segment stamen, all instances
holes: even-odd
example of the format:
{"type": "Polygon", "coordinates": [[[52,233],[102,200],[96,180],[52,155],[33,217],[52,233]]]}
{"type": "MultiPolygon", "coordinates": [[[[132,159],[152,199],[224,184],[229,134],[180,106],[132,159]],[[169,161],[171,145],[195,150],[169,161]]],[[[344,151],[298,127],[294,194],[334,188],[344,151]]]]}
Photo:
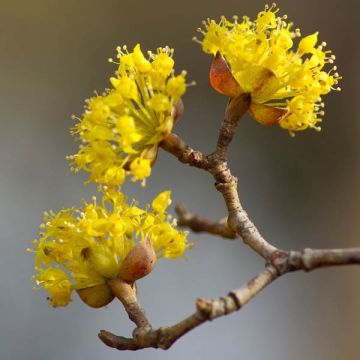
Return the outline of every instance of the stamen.
{"type": "Polygon", "coordinates": [[[115,61],[111,58],[109,58],[108,61],[110,63],[117,64],[115,65],[120,65],[120,62],[117,62],[115,61]]]}
{"type": "Polygon", "coordinates": [[[275,13],[279,11],[280,10],[275,8],[277,8],[277,4],[274,2],[273,2],[270,7],[269,10],[270,11],[274,10],[273,9],[276,11],[272,11],[275,13]]]}

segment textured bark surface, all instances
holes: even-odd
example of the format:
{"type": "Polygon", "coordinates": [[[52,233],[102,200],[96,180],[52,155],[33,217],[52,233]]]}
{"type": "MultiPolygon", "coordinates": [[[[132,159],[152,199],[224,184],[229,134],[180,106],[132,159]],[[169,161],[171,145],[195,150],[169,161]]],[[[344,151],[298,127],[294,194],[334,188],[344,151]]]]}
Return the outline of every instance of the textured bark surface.
{"type": "Polygon", "coordinates": [[[265,260],[265,269],[239,289],[231,291],[225,296],[215,299],[197,299],[196,304],[196,312],[174,325],[153,330],[145,315],[145,313],[137,302],[130,305],[124,304],[130,318],[137,326],[133,333],[133,338],[127,338],[115,335],[103,330],[99,334],[100,339],[108,346],[121,350],[137,350],[149,347],[167,349],[179,338],[203,323],[239,310],[277,278],[287,273],[300,270],[309,271],[322,267],[356,264],[360,264],[360,248],[340,249],[305,249],[301,251],[289,251],[277,248],[265,239],[251,220],[241,204],[237,188],[237,178],[232,175],[227,163],[227,152],[240,120],[249,107],[250,97],[246,94],[242,94],[229,100],[225,113],[225,117],[220,128],[217,144],[214,152],[207,155],[186,145],[176,134],[170,134],[161,144],[162,148],[176,157],[180,162],[209,172],[215,180],[215,187],[223,196],[228,212],[226,221],[212,221],[201,216],[189,213],[183,205],[178,205],[176,209],[178,216],[178,225],[189,228],[195,232],[205,232],[229,239],[239,238],[265,260]]]}

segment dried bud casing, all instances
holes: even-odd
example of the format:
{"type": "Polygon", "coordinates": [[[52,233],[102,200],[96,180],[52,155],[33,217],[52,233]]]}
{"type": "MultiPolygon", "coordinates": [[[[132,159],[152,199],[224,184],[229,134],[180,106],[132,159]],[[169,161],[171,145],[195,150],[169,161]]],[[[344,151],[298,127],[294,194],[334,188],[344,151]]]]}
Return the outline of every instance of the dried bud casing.
{"type": "Polygon", "coordinates": [[[111,289],[105,284],[101,285],[98,285],[86,288],[76,290],[81,300],[89,306],[93,308],[99,308],[108,305],[115,297],[111,289]]]}
{"type": "Polygon", "coordinates": [[[209,76],[211,85],[215,91],[219,92],[219,93],[232,98],[240,95],[243,91],[238,83],[234,77],[225,59],[218,51],[212,62],[210,67],[210,71],[209,76]]]}
{"type": "Polygon", "coordinates": [[[176,122],[181,118],[181,117],[184,111],[184,104],[182,100],[183,99],[179,99],[173,106],[171,112],[171,116],[175,123],[176,122]]]}
{"type": "Polygon", "coordinates": [[[147,150],[144,155],[144,158],[150,160],[150,164],[152,165],[156,162],[158,151],[158,146],[157,144],[147,150]]]}
{"type": "Polygon", "coordinates": [[[132,283],[141,278],[149,274],[153,269],[156,263],[157,258],[151,242],[149,238],[146,239],[137,244],[128,254],[120,266],[119,277],[123,280],[127,282],[132,283]]]}
{"type": "Polygon", "coordinates": [[[289,111],[286,109],[282,109],[261,104],[251,103],[250,106],[249,110],[253,118],[259,123],[266,126],[269,126],[277,124],[282,120],[288,115],[289,115],[289,111]]]}

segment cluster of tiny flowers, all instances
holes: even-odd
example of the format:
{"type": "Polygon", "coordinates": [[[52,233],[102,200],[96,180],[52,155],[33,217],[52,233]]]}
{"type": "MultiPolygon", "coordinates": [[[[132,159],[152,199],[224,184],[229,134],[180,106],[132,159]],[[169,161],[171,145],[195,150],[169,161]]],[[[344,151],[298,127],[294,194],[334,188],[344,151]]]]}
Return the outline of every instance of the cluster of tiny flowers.
{"type": "Polygon", "coordinates": [[[336,86],[340,78],[334,65],[329,71],[324,71],[324,67],[327,63],[333,64],[335,57],[330,50],[325,50],[326,43],[317,44],[318,32],[301,39],[294,51],[294,38],[301,36],[298,29],[292,31],[292,23],[286,23],[286,15],[281,17],[277,16],[279,10],[274,3],[271,7],[267,6],[258,14],[256,19],[252,21],[247,17],[243,17],[241,23],[236,16],[232,21],[222,17],[219,23],[209,19],[204,22],[205,29],[198,29],[204,37],[201,41],[196,38],[193,39],[201,44],[204,51],[215,55],[219,52],[226,60],[242,92],[251,93],[252,105],[253,109],[249,109],[257,121],[262,122],[262,113],[268,114],[266,107],[286,110],[278,121],[282,128],[287,129],[291,132],[312,128],[320,131],[319,123],[324,112],[321,97],[333,90],[341,90],[336,86]],[[256,118],[257,113],[261,119],[256,118]]]}
{"type": "MultiPolygon", "coordinates": [[[[148,239],[157,257],[176,258],[182,256],[188,245],[186,239],[186,232],[180,232],[175,227],[175,221],[166,213],[166,209],[171,202],[170,191],[161,192],[153,201],[152,205],[143,210],[134,203],[128,206],[125,195],[112,189],[105,188],[101,204],[97,204],[95,196],[92,203],[85,203],[83,208],[75,208],[65,209],[57,213],[45,213],[43,228],[40,239],[34,241],[36,248],[30,251],[35,252],[35,269],[37,273],[34,277],[38,288],[42,288],[49,292],[49,301],[54,307],[67,305],[71,299],[72,291],[99,287],[101,297],[105,297],[111,290],[107,286],[107,282],[118,277],[121,264],[129,253],[136,245],[148,239]]],[[[112,300],[114,296],[110,296],[103,305],[112,300]]]]}
{"type": "MultiPolygon", "coordinates": [[[[143,180],[151,174],[151,167],[157,156],[158,144],[171,132],[174,121],[173,109],[186,91],[185,70],[175,77],[174,70],[173,50],[167,47],[163,48],[158,48],[156,53],[148,52],[148,59],[143,55],[139,44],[134,47],[133,52],[128,52],[126,46],[117,49],[119,62],[115,76],[110,78],[112,88],[107,90],[101,95],[95,96],[87,101],[84,114],[73,130],[73,134],[79,138],[82,143],[77,154],[68,157],[71,161],[73,171],[77,172],[81,169],[90,173],[90,181],[111,186],[117,186],[123,183],[127,173],[132,175],[134,180],[143,180]]],[[[115,63],[112,59],[108,61],[115,63]]]]}

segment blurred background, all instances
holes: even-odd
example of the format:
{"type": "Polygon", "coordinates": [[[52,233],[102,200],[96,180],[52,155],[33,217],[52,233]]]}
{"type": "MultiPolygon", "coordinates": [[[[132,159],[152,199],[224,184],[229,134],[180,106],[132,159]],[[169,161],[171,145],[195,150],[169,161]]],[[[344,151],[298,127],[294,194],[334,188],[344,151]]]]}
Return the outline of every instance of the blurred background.
{"type": "MultiPolygon", "coordinates": [[[[175,130],[191,145],[206,152],[213,150],[226,99],[208,88],[208,70],[211,59],[191,39],[204,18],[245,14],[253,17],[265,6],[263,1],[216,0],[178,1],[62,0],[1,0],[0,25],[1,118],[0,145],[0,272],[0,359],[56,360],[71,359],[219,359],[299,359],[359,360],[360,346],[360,267],[334,268],[305,273],[294,273],[278,280],[241,311],[200,327],[181,339],[169,351],[153,350],[120,353],[103,345],[97,338],[97,331],[103,328],[125,336],[130,335],[133,327],[119,303],[114,303],[105,309],[95,310],[86,307],[74,294],[74,301],[66,308],[53,309],[47,305],[45,291],[32,292],[33,256],[24,251],[37,236],[43,211],[76,205],[96,191],[94,186],[83,187],[83,181],[88,177],[70,173],[64,155],[76,153],[76,146],[68,132],[72,125],[71,114],[81,114],[84,100],[95,90],[102,91],[115,67],[106,60],[115,54],[116,45],[141,43],[144,51],[164,45],[175,47],[176,70],[188,69],[188,79],[197,81],[197,86],[189,88],[185,100],[185,114],[175,130]]],[[[360,175],[359,114],[359,40],[358,3],[354,1],[321,0],[283,1],[277,3],[305,36],[320,30],[320,41],[325,40],[337,56],[337,65],[344,79],[341,83],[342,92],[328,95],[322,134],[308,130],[292,139],[280,128],[263,128],[248,117],[243,120],[231,148],[230,163],[239,181],[239,190],[244,207],[267,239],[280,247],[288,249],[359,246],[360,175]]],[[[154,272],[139,283],[139,299],[155,327],[175,323],[194,311],[196,297],[218,297],[248,281],[263,267],[262,261],[238,240],[229,241],[206,235],[191,235],[190,239],[197,246],[187,253],[188,260],[160,261],[154,272]]],[[[173,189],[173,203],[183,201],[190,211],[215,219],[225,216],[225,208],[208,175],[180,164],[167,154],[162,152],[146,188],[131,183],[125,187],[126,192],[146,203],[162,190],[173,189]]]]}

